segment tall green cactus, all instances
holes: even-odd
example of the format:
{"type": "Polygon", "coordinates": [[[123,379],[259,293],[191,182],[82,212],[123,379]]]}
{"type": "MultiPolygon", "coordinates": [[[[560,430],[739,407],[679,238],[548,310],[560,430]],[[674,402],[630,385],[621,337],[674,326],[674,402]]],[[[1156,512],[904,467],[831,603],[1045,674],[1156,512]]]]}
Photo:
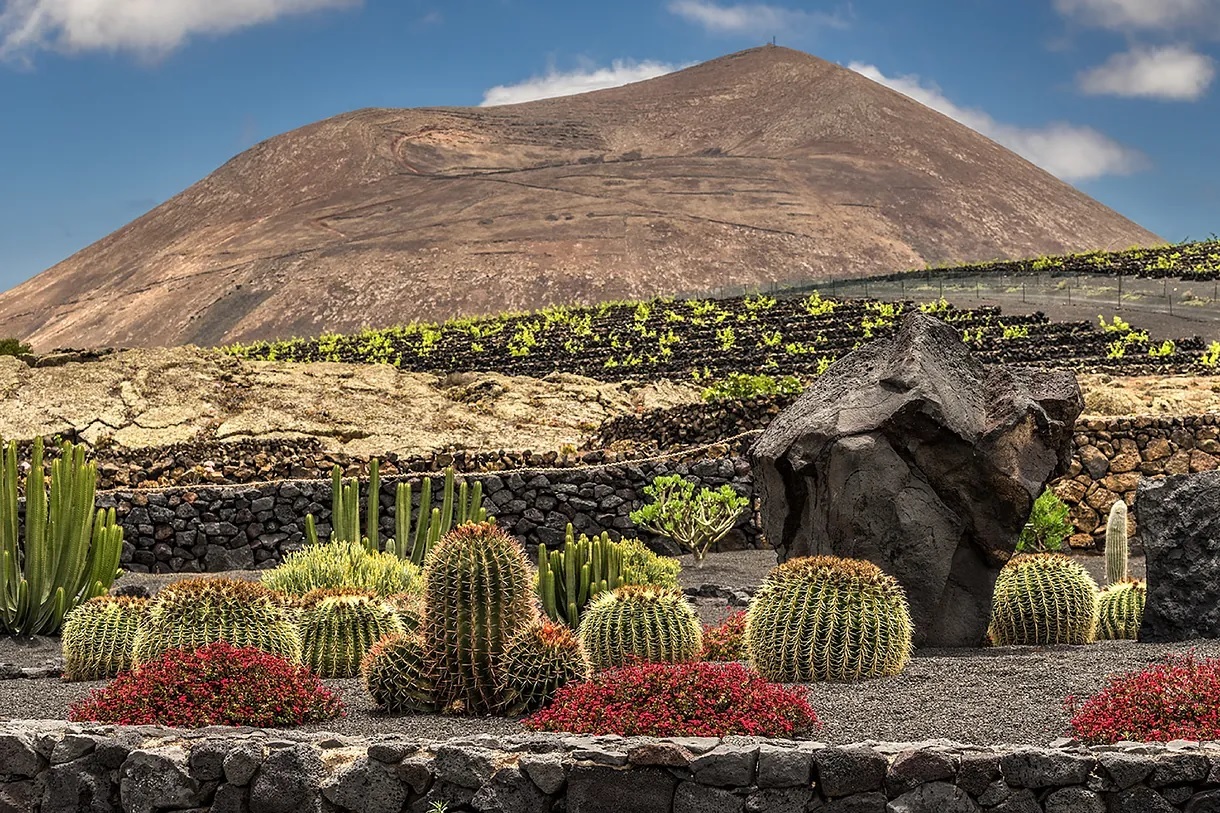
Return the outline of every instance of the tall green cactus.
{"type": "Polygon", "coordinates": [[[96,464],[85,462],[85,446],[63,443],[61,456],[51,463],[49,494],[43,462],[43,441],[37,437],[33,445],[31,467],[23,485],[26,498],[24,544],[19,544],[17,443],[9,442],[0,471],[0,632],[22,635],[58,633],[69,610],[92,598],[106,593],[117,574],[123,542],[123,529],[117,525],[114,509],[95,511],[96,464]]]}
{"type": "Polygon", "coordinates": [[[301,599],[299,621],[304,665],[323,678],[342,678],[355,676],[365,655],[378,640],[389,635],[403,634],[405,630],[394,608],[387,602],[370,593],[350,589],[312,591],[301,599]]]}
{"type": "Polygon", "coordinates": [[[568,524],[565,542],[561,549],[548,552],[544,543],[539,546],[537,587],[544,613],[551,619],[576,628],[579,624],[581,611],[596,595],[618,588],[623,582],[624,552],[619,544],[612,541],[606,532],[592,538],[582,534],[578,541],[574,535],[573,525],[568,524]]]}
{"type": "Polygon", "coordinates": [[[147,610],[148,598],[120,597],[105,595],[93,598],[70,611],[65,617],[61,640],[64,663],[64,678],[71,681],[101,680],[114,677],[121,671],[131,668],[134,643],[139,624],[147,610]]]}
{"type": "Polygon", "coordinates": [[[1039,553],[1028,555],[1019,555],[1010,560],[1001,571],[995,585],[992,619],[988,635],[994,645],[1029,645],[1086,644],[1093,640],[1098,616],[1096,583],[1083,567],[1063,554],[1039,553]]]}
{"type": "Polygon", "coordinates": [[[1107,584],[1116,584],[1126,581],[1128,577],[1129,542],[1128,537],[1128,513],[1126,503],[1120,498],[1111,507],[1107,523],[1105,551],[1107,584]]]}
{"type": "MultiPolygon", "coordinates": [[[[365,529],[361,530],[359,505],[360,499],[359,481],[355,478],[344,482],[341,467],[337,464],[333,465],[331,477],[332,483],[331,541],[339,541],[361,543],[370,551],[380,551],[379,526],[380,492],[379,459],[373,458],[370,462],[369,487],[365,529]]],[[[305,532],[308,545],[319,544],[314,516],[310,513],[305,520],[305,532]]]]}
{"type": "Polygon", "coordinates": [[[1146,581],[1128,579],[1108,586],[1098,596],[1098,625],[1096,635],[1097,640],[1137,639],[1144,612],[1146,597],[1146,581]]]}
{"type": "Polygon", "coordinates": [[[678,663],[698,660],[702,647],[702,628],[697,616],[681,592],[650,586],[626,586],[597,596],[585,610],[578,633],[593,668],[598,671],[619,667],[637,661],[678,663]]]}
{"type": "Polygon", "coordinates": [[[773,569],[764,581],[746,615],[745,645],[757,670],[769,680],[780,682],[843,681],[897,674],[907,665],[911,653],[913,629],[908,603],[901,585],[870,562],[829,556],[794,558],[773,569]]]}
{"type": "Polygon", "coordinates": [[[437,697],[443,706],[459,708],[467,714],[492,713],[502,707],[505,698],[495,669],[507,646],[539,617],[531,565],[519,543],[492,523],[461,524],[441,539],[430,553],[424,571],[424,609],[421,627],[429,662],[435,666],[437,678],[437,697]]]}
{"type": "Polygon", "coordinates": [[[395,536],[385,549],[404,559],[408,559],[420,566],[431,548],[454,527],[462,524],[494,521],[482,506],[483,496],[481,481],[471,487],[464,479],[456,484],[454,467],[445,469],[441,506],[432,507],[433,480],[427,477],[422,479],[418,518],[413,524],[412,517],[413,490],[410,482],[400,482],[396,489],[395,536]],[[411,530],[414,523],[414,537],[411,530]]]}

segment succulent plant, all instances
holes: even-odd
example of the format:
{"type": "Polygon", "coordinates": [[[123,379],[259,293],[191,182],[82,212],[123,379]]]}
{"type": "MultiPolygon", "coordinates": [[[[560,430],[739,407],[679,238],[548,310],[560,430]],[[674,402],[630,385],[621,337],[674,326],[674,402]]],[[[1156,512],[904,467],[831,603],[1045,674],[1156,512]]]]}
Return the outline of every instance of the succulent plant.
{"type": "Polygon", "coordinates": [[[778,682],[845,681],[897,674],[907,665],[911,654],[913,627],[905,593],[898,581],[867,561],[828,556],[794,558],[770,571],[746,614],[745,645],[752,663],[766,679],[778,682]]]}
{"type": "Polygon", "coordinates": [[[262,578],[263,584],[272,590],[300,597],[316,589],[354,588],[383,596],[401,593],[417,593],[423,588],[419,567],[390,553],[370,552],[362,543],[338,540],[311,545],[286,557],[280,565],[264,574],[262,578]]]}
{"type": "Polygon", "coordinates": [[[369,593],[348,589],[324,590],[310,592],[300,602],[299,626],[302,645],[302,658],[304,665],[323,678],[352,677],[359,673],[361,661],[373,645],[383,637],[405,633],[404,628],[395,610],[389,603],[369,593]]]}
{"type": "Polygon", "coordinates": [[[61,640],[64,662],[64,677],[71,681],[99,680],[108,679],[131,667],[134,641],[140,621],[147,609],[148,599],[127,597],[99,596],[79,605],[65,616],[61,640]]]}
{"type": "Polygon", "coordinates": [[[1129,639],[1133,640],[1137,639],[1143,617],[1146,598],[1146,581],[1128,579],[1110,585],[1100,592],[1098,599],[1098,624],[1096,635],[1097,640],[1129,639]]]}
{"type": "Polygon", "coordinates": [[[218,578],[198,578],[176,582],[164,587],[148,605],[147,612],[139,626],[133,647],[133,663],[139,665],[170,649],[194,650],[208,643],[226,641],[236,647],[254,647],[296,664],[301,664],[301,640],[295,621],[295,614],[280,597],[257,582],[218,578]]]}
{"type": "Polygon", "coordinates": [[[680,589],[678,577],[681,567],[679,560],[672,557],[659,555],[645,546],[643,542],[635,538],[624,538],[617,543],[623,551],[622,585],[650,585],[672,589],[680,589]]]}
{"type": "Polygon", "coordinates": [[[1128,535],[1128,513],[1126,503],[1119,498],[1111,507],[1107,521],[1105,551],[1106,569],[1106,582],[1112,585],[1126,581],[1128,577],[1129,544],[1128,535]]]}
{"type": "Polygon", "coordinates": [[[995,588],[989,637],[994,645],[1030,645],[1085,644],[1092,641],[1097,623],[1097,584],[1083,567],[1063,554],[1040,553],[1015,556],[1000,572],[995,588]]]}
{"type": "Polygon", "coordinates": [[[475,482],[472,488],[464,479],[458,483],[455,491],[455,470],[450,467],[445,470],[442,488],[441,506],[432,507],[433,480],[426,477],[422,480],[418,517],[412,530],[412,487],[410,482],[400,482],[396,488],[395,538],[387,543],[386,550],[404,559],[408,559],[421,566],[431,548],[454,527],[469,523],[495,522],[482,507],[482,482],[475,482]]]}
{"type": "Polygon", "coordinates": [[[429,554],[424,573],[424,606],[422,632],[429,662],[435,668],[437,697],[443,707],[456,708],[470,714],[493,713],[501,707],[503,699],[495,667],[510,643],[539,617],[532,568],[520,544],[492,523],[458,525],[437,543],[429,554]]]}
{"type": "Polygon", "coordinates": [[[512,642],[505,653],[501,663],[502,687],[506,713],[514,715],[527,713],[539,708],[552,698],[557,690],[569,682],[587,679],[591,672],[590,664],[580,641],[566,625],[540,620],[512,642]]]}
{"type": "Polygon", "coordinates": [[[626,586],[597,596],[584,612],[579,629],[579,636],[593,668],[598,671],[624,666],[638,661],[678,663],[698,660],[702,649],[702,629],[699,620],[683,594],[677,591],[650,586],[626,586]]]}
{"type": "Polygon", "coordinates": [[[406,633],[415,633],[421,630],[423,611],[423,600],[421,595],[414,593],[399,593],[386,597],[385,601],[394,609],[406,633]]]}
{"type": "Polygon", "coordinates": [[[435,692],[435,683],[425,655],[426,647],[421,635],[400,634],[383,638],[372,646],[361,664],[361,676],[368,692],[377,706],[391,713],[432,713],[440,709],[435,692]]]}
{"type": "Polygon", "coordinates": [[[544,543],[539,546],[537,587],[544,613],[551,619],[574,627],[578,626],[581,611],[596,595],[619,587],[622,582],[623,552],[621,546],[611,540],[606,532],[591,538],[583,534],[576,540],[572,525],[568,523],[565,543],[559,550],[548,551],[544,543]]]}

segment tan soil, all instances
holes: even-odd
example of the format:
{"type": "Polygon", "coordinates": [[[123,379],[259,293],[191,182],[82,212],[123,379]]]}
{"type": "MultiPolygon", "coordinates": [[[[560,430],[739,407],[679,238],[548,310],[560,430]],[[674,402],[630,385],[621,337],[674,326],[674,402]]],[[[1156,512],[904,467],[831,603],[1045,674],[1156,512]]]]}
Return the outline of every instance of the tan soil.
{"type": "Polygon", "coordinates": [[[555,374],[543,380],[486,373],[467,373],[444,376],[404,372],[390,366],[323,363],[246,362],[210,350],[175,348],[124,351],[97,361],[36,370],[11,357],[0,357],[0,437],[24,439],[74,430],[91,445],[107,437],[120,445],[136,448],[210,439],[227,440],[267,437],[317,437],[327,449],[356,454],[419,453],[448,448],[559,451],[566,445],[579,446],[585,436],[605,419],[652,408],[688,403],[699,398],[696,388],[662,382],[637,387],[604,383],[573,375],[555,374]]]}
{"type": "Polygon", "coordinates": [[[1214,377],[1164,376],[1118,377],[1102,374],[1079,376],[1085,400],[1085,416],[1147,415],[1164,416],[1193,415],[1220,411],[1220,379],[1214,377]]]}

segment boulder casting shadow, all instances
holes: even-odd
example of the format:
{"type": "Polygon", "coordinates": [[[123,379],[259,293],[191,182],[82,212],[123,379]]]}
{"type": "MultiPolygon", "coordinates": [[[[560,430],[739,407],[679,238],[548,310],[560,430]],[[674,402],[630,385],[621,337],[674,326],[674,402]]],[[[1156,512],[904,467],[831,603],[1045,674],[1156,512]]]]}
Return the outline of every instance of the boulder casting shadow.
{"type": "Polygon", "coordinates": [[[1034,501],[1050,480],[1066,471],[1070,458],[1073,425],[1084,405],[1074,374],[1001,367],[985,369],[961,339],[959,329],[917,311],[904,317],[893,335],[874,341],[835,363],[790,407],[773,420],[750,450],[764,533],[783,561],[798,556],[825,554],[870,560],[901,581],[910,602],[917,646],[979,646],[989,622],[995,578],[1012,553],[1034,501]]]}

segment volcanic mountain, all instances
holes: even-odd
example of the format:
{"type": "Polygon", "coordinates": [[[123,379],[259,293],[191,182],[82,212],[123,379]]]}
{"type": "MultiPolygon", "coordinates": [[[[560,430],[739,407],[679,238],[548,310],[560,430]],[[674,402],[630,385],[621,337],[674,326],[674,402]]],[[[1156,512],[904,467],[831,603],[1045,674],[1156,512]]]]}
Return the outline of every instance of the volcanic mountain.
{"type": "Polygon", "coordinates": [[[972,130],[850,70],[790,49],[763,46],[647,81],[580,95],[488,108],[366,109],[330,118],[262,142],[140,218],[0,297],[0,334],[29,338],[36,346],[167,345],[285,337],[563,304],[692,292],[733,285],[880,273],[941,264],[1156,243],[1156,236],[972,130]]]}

